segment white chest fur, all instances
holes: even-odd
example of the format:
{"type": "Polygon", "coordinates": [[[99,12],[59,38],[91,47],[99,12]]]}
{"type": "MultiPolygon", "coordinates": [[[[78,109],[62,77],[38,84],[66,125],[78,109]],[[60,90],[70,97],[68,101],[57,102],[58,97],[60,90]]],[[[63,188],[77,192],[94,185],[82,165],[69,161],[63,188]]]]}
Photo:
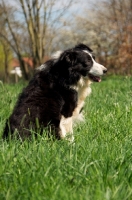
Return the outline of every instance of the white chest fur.
{"type": "Polygon", "coordinates": [[[76,122],[83,121],[84,119],[82,112],[81,114],[80,112],[84,105],[86,97],[90,95],[91,91],[90,85],[91,83],[91,81],[85,78],[81,78],[79,82],[78,83],[77,87],[75,88],[78,93],[78,101],[77,106],[74,111],[73,114],[73,123],[78,123],[76,122]]]}
{"type": "Polygon", "coordinates": [[[63,138],[67,137],[67,139],[73,142],[74,139],[73,134],[73,125],[74,125],[79,122],[84,120],[84,117],[82,111],[80,114],[80,112],[84,105],[86,97],[91,94],[91,89],[90,87],[91,81],[86,78],[81,78],[78,83],[77,86],[73,86],[72,88],[76,90],[78,93],[78,99],[77,106],[73,112],[73,113],[72,117],[67,118],[66,119],[63,115],[60,122],[60,137],[63,138]]]}

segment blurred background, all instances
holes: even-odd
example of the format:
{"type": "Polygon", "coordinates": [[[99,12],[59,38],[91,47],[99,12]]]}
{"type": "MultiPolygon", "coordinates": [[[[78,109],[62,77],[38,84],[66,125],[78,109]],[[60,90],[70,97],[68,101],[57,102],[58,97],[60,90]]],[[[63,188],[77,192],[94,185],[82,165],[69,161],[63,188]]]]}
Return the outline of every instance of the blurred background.
{"type": "Polygon", "coordinates": [[[72,47],[78,43],[84,43],[90,46],[95,51],[96,60],[108,68],[109,74],[128,75],[132,75],[132,0],[65,0],[61,1],[57,0],[0,0],[0,80],[7,83],[16,82],[20,80],[29,80],[33,73],[34,69],[49,59],[54,52],[58,50],[62,50],[72,47]]]}

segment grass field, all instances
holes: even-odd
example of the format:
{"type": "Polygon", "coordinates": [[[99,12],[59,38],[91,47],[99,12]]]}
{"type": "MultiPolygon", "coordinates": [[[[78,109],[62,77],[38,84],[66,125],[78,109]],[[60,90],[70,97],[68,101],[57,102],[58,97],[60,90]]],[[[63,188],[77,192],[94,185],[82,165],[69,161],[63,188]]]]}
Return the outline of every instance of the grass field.
{"type": "MultiPolygon", "coordinates": [[[[75,145],[70,144],[66,141],[52,141],[43,136],[35,140],[28,142],[12,141],[8,142],[0,140],[0,200],[64,200],[132,200],[132,78],[122,77],[108,77],[103,82],[92,84],[92,94],[87,100],[85,107],[85,113],[86,121],[78,126],[74,129],[75,137],[75,145]]],[[[18,94],[21,90],[23,84],[15,85],[5,85],[0,84],[0,136],[2,132],[6,118],[8,117],[12,110],[18,94]]]]}

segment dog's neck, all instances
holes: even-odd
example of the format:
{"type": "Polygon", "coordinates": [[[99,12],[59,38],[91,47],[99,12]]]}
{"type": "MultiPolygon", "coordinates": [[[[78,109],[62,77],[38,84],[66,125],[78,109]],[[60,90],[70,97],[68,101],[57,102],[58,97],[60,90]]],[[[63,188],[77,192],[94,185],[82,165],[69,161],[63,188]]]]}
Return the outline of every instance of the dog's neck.
{"type": "MultiPolygon", "coordinates": [[[[78,92],[78,96],[82,96],[82,93],[84,93],[84,91],[88,89],[88,87],[89,89],[92,82],[87,78],[83,77],[81,77],[77,84],[70,87],[73,89],[77,91],[78,92]]],[[[86,99],[86,96],[90,95],[88,93],[85,97],[86,99]]]]}

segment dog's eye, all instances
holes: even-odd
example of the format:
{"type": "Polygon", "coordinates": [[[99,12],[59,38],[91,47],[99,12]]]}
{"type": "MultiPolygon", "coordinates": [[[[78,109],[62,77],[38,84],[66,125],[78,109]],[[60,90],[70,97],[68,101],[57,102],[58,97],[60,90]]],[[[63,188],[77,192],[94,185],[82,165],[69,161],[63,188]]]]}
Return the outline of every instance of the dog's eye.
{"type": "Polygon", "coordinates": [[[90,56],[89,55],[87,60],[90,62],[92,60],[90,56]]]}

